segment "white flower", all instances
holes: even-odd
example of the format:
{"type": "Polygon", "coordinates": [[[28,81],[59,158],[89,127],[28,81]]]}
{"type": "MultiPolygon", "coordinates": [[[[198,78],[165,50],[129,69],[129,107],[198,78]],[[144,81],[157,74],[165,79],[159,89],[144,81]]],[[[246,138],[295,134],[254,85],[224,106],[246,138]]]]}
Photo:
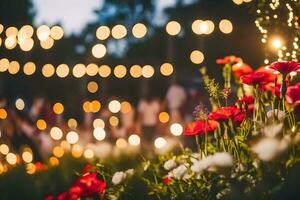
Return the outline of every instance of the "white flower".
{"type": "Polygon", "coordinates": [[[200,173],[206,168],[202,168],[204,167],[202,166],[200,161],[197,161],[196,163],[195,161],[191,167],[191,170],[196,173],[200,173]]]}
{"type": "Polygon", "coordinates": [[[224,152],[218,152],[220,153],[215,153],[213,156],[213,165],[217,166],[218,167],[225,167],[223,168],[231,167],[233,164],[233,160],[232,156],[228,153],[224,152]]]}
{"type": "Polygon", "coordinates": [[[267,126],[263,129],[263,132],[266,137],[274,137],[282,131],[283,125],[281,122],[280,124],[276,124],[267,126]]]}
{"type": "Polygon", "coordinates": [[[252,147],[253,152],[255,152],[259,158],[260,160],[265,161],[269,161],[275,158],[280,151],[279,147],[280,143],[277,139],[269,138],[265,138],[261,140],[256,144],[252,147]]]}
{"type": "Polygon", "coordinates": [[[200,161],[200,165],[204,168],[202,169],[207,169],[213,165],[213,157],[214,156],[210,155],[206,157],[201,160],[200,161]]]}
{"type": "Polygon", "coordinates": [[[201,154],[199,153],[193,153],[190,157],[190,161],[193,163],[198,162],[201,157],[201,154]]]}
{"type": "Polygon", "coordinates": [[[112,179],[112,183],[115,185],[117,185],[124,181],[126,178],[126,174],[122,171],[118,171],[120,172],[116,172],[113,176],[112,179]]]}
{"type": "Polygon", "coordinates": [[[174,169],[168,174],[172,175],[168,177],[173,177],[177,179],[182,179],[187,173],[187,167],[185,165],[182,165],[178,166],[178,167],[174,169]]]}
{"type": "Polygon", "coordinates": [[[176,159],[172,159],[167,161],[164,163],[164,169],[166,170],[170,170],[175,168],[176,166],[177,168],[177,164],[175,160],[176,159]]]}
{"type": "Polygon", "coordinates": [[[277,116],[278,120],[283,120],[285,116],[285,112],[281,110],[275,109],[273,110],[271,110],[267,112],[267,115],[268,119],[272,120],[274,117],[275,116],[277,116]]]}

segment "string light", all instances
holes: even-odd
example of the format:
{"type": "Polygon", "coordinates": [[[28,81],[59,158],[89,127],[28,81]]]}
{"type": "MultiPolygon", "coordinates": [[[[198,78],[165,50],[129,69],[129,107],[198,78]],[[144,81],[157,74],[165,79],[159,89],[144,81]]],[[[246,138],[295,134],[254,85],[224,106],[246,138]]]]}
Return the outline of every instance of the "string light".
{"type": "Polygon", "coordinates": [[[105,26],[100,26],[96,31],[96,37],[100,40],[106,40],[110,35],[110,31],[109,27],[105,26]]]}
{"type": "Polygon", "coordinates": [[[132,29],[132,33],[134,37],[139,38],[143,38],[147,33],[147,28],[144,24],[140,23],[138,23],[134,25],[132,29]]]}
{"type": "Polygon", "coordinates": [[[170,130],[171,134],[175,135],[173,136],[178,136],[182,135],[183,131],[183,129],[182,125],[178,123],[175,123],[170,126],[170,130]]]}
{"type": "Polygon", "coordinates": [[[94,45],[92,49],[92,53],[95,58],[101,58],[105,56],[106,52],[107,51],[105,46],[102,44],[97,44],[95,45],[94,45]]]}
{"type": "Polygon", "coordinates": [[[154,146],[158,149],[162,149],[163,148],[167,145],[167,141],[162,137],[157,137],[159,138],[156,138],[154,142],[154,146]]]}
{"type": "Polygon", "coordinates": [[[195,50],[191,52],[190,57],[191,61],[195,64],[201,64],[204,60],[204,56],[202,52],[198,50],[195,50]]]}
{"type": "Polygon", "coordinates": [[[172,21],[168,22],[166,26],[166,30],[169,35],[174,36],[179,34],[181,30],[181,25],[176,21],[172,21]]]}
{"type": "Polygon", "coordinates": [[[129,136],[128,141],[129,144],[134,146],[138,146],[140,143],[140,137],[138,135],[134,134],[133,134],[129,136]]]}

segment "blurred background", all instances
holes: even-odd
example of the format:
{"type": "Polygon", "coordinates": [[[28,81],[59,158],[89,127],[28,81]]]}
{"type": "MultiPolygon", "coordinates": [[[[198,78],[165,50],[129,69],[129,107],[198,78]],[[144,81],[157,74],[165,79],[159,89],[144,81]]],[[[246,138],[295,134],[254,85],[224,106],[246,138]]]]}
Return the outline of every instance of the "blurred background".
{"type": "MultiPolygon", "coordinates": [[[[193,143],[180,137],[183,132],[184,125],[192,120],[195,106],[207,106],[209,101],[208,94],[204,91],[199,68],[205,65],[209,73],[218,81],[222,79],[221,66],[216,64],[216,59],[229,55],[236,55],[254,68],[260,67],[264,62],[263,46],[260,42],[261,35],[255,24],[255,9],[250,6],[247,1],[234,0],[52,0],[1,0],[0,5],[0,163],[0,174],[5,173],[11,168],[23,163],[24,170],[31,175],[46,168],[43,163],[58,167],[52,172],[37,179],[28,177],[16,185],[14,177],[23,175],[22,171],[0,177],[7,183],[1,186],[4,199],[20,198],[37,199],[46,194],[57,193],[74,181],[76,165],[82,167],[83,159],[91,161],[95,158],[107,158],[109,154],[120,155],[126,149],[130,156],[139,147],[149,158],[154,151],[171,148],[181,142],[193,148],[193,143]],[[32,194],[24,186],[24,182],[40,185],[39,192],[32,194]],[[50,188],[44,185],[52,177],[56,177],[56,183],[50,188]],[[18,194],[11,191],[16,187],[23,191],[18,194]],[[75,170],[66,172],[70,167],[75,170]],[[65,157],[65,162],[59,161],[65,157]]],[[[134,157],[129,156],[129,160],[124,161],[122,166],[134,164],[134,157]]]]}

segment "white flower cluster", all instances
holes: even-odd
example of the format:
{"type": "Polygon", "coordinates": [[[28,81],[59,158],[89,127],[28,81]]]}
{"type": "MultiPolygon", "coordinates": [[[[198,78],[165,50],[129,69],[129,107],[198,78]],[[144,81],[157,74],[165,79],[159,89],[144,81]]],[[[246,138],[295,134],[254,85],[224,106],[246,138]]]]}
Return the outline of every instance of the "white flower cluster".
{"type": "Polygon", "coordinates": [[[117,185],[125,181],[126,178],[133,176],[134,172],[134,170],[133,169],[129,169],[124,172],[122,171],[119,171],[115,173],[114,174],[112,178],[112,183],[115,185],[117,185]]]}
{"type": "Polygon", "coordinates": [[[291,138],[288,136],[286,136],[282,138],[284,139],[279,140],[275,138],[267,138],[267,137],[262,139],[258,142],[252,147],[252,151],[257,154],[258,158],[263,161],[265,161],[267,162],[272,160],[282,153],[283,152],[288,148],[291,142],[291,138]]]}
{"type": "Polygon", "coordinates": [[[187,180],[189,179],[196,174],[197,175],[203,171],[204,170],[208,170],[213,169],[215,170],[221,168],[227,168],[232,166],[233,164],[233,160],[232,156],[228,153],[224,152],[219,152],[221,153],[216,153],[213,155],[208,156],[202,159],[200,159],[200,154],[192,154],[190,158],[190,161],[194,164],[190,165],[189,163],[180,164],[179,166],[175,159],[175,158],[169,160],[164,163],[164,169],[169,171],[167,177],[176,179],[181,180],[187,180]]]}
{"type": "Polygon", "coordinates": [[[204,170],[208,170],[212,171],[221,168],[228,168],[232,166],[233,166],[233,159],[231,155],[229,153],[225,152],[221,152],[217,153],[213,154],[215,155],[210,155],[204,158],[193,163],[192,167],[191,165],[191,170],[196,173],[200,173],[204,170]]]}

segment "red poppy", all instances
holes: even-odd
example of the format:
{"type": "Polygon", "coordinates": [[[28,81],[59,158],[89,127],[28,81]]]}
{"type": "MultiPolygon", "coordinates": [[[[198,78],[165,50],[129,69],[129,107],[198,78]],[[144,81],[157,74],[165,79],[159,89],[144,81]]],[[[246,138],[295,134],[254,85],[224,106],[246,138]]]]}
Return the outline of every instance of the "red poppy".
{"type": "Polygon", "coordinates": [[[99,193],[103,193],[106,187],[106,183],[98,179],[96,173],[86,173],[78,179],[68,191],[61,194],[56,198],[59,200],[76,200],[81,197],[90,197],[94,195],[99,193]]]}
{"type": "Polygon", "coordinates": [[[254,72],[261,72],[265,73],[266,79],[265,77],[266,82],[270,83],[269,82],[275,83],[274,82],[276,78],[276,76],[277,76],[279,80],[281,76],[280,74],[276,75],[274,74],[274,70],[269,68],[270,67],[264,66],[260,67],[254,72]]]}
{"type": "Polygon", "coordinates": [[[168,184],[172,183],[173,180],[167,176],[163,178],[163,183],[168,185],[168,184]]]}
{"type": "Polygon", "coordinates": [[[40,162],[35,162],[37,163],[34,163],[36,170],[37,171],[43,171],[48,169],[48,167],[44,164],[40,162]]]}
{"type": "Polygon", "coordinates": [[[247,104],[253,104],[255,100],[253,96],[244,96],[236,101],[238,102],[236,103],[247,104]]]}
{"type": "Polygon", "coordinates": [[[91,164],[86,164],[82,171],[82,174],[85,174],[92,171],[94,168],[95,167],[91,164]]]}
{"type": "Polygon", "coordinates": [[[226,56],[223,58],[218,59],[217,58],[216,63],[222,65],[230,64],[234,64],[240,62],[242,62],[242,59],[238,57],[231,55],[233,56],[226,56]]]}
{"type": "Polygon", "coordinates": [[[235,64],[232,67],[232,71],[233,75],[237,78],[240,78],[241,76],[249,74],[253,72],[253,70],[250,66],[245,63],[240,62],[235,64]]]}
{"type": "Polygon", "coordinates": [[[286,99],[287,103],[292,104],[300,104],[300,83],[297,84],[292,86],[290,86],[287,88],[286,99]]]}
{"type": "Polygon", "coordinates": [[[196,121],[189,124],[185,127],[184,135],[187,136],[194,136],[200,134],[200,135],[204,135],[206,133],[212,132],[218,128],[219,127],[219,123],[217,121],[213,120],[198,120],[200,121],[196,121]]]}
{"type": "Polygon", "coordinates": [[[245,117],[245,113],[241,110],[234,106],[229,106],[231,107],[222,107],[213,112],[210,113],[208,117],[209,117],[209,119],[218,121],[221,120],[221,121],[226,120],[232,119],[235,122],[241,122],[243,121],[245,117]]]}
{"type": "Polygon", "coordinates": [[[245,84],[252,85],[256,85],[258,84],[262,86],[263,85],[267,83],[268,82],[267,78],[268,78],[266,73],[262,72],[253,72],[253,73],[246,75],[241,76],[241,82],[245,84]]]}
{"type": "Polygon", "coordinates": [[[280,72],[280,73],[285,75],[291,72],[296,72],[294,71],[300,70],[300,63],[293,61],[281,61],[279,62],[275,62],[270,65],[270,69],[276,70],[276,71],[280,72]]]}

